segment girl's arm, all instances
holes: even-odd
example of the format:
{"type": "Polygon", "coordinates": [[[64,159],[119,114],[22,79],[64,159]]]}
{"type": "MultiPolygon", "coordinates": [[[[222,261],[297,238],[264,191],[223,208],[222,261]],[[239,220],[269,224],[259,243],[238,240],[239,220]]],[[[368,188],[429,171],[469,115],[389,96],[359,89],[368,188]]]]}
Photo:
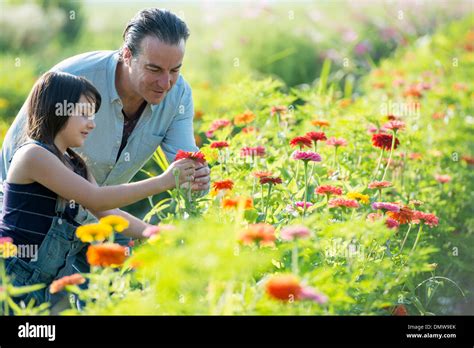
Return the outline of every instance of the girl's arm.
{"type": "Polygon", "coordinates": [[[121,233],[130,238],[137,239],[149,239],[143,236],[143,231],[148,227],[153,226],[124,211],[117,208],[118,209],[114,209],[105,211],[95,212],[91,211],[91,213],[99,219],[106,216],[111,215],[118,215],[123,217],[129,221],[129,227],[121,233]]]}
{"type": "MultiPolygon", "coordinates": [[[[152,225],[146,223],[132,215],[128,213],[117,208],[111,210],[94,212],[96,211],[91,211],[91,213],[99,219],[106,216],[111,215],[118,215],[123,217],[129,221],[129,227],[125,230],[122,233],[128,237],[136,239],[147,239],[143,235],[143,231],[148,227],[152,225]]],[[[89,170],[88,175],[89,180],[93,185],[98,186],[97,182],[89,170]]]]}
{"type": "Polygon", "coordinates": [[[128,205],[150,196],[155,195],[175,187],[173,169],[178,168],[180,172],[179,181],[183,183],[194,179],[194,162],[188,159],[180,160],[172,163],[164,173],[159,176],[137,182],[119,185],[98,187],[68,168],[53,154],[47,150],[37,145],[30,145],[22,154],[21,161],[30,179],[39,183],[67,200],[72,200],[86,208],[92,211],[104,211],[128,205]]]}

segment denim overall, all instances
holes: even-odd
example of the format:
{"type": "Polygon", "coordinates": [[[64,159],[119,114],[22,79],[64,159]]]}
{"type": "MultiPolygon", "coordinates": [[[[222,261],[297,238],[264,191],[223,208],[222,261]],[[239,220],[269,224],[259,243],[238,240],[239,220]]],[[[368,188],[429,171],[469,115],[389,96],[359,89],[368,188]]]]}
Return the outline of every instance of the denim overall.
{"type": "MultiPolygon", "coordinates": [[[[39,245],[36,261],[26,262],[16,257],[10,258],[6,260],[6,272],[13,278],[12,282],[14,286],[20,286],[31,285],[41,283],[46,284],[45,288],[32,292],[20,297],[14,299],[18,302],[23,301],[27,305],[31,299],[34,299],[36,305],[45,302],[49,302],[53,305],[64,296],[58,295],[51,295],[49,292],[49,285],[55,280],[68,275],[79,272],[89,272],[89,268],[85,259],[86,248],[87,244],[78,239],[75,233],[77,227],[71,224],[61,217],[67,202],[59,196],[56,202],[56,212],[57,216],[53,218],[52,224],[40,246],[39,245]]],[[[75,219],[79,223],[81,218],[86,219],[87,213],[83,208],[79,207],[79,211],[75,219]]]]}

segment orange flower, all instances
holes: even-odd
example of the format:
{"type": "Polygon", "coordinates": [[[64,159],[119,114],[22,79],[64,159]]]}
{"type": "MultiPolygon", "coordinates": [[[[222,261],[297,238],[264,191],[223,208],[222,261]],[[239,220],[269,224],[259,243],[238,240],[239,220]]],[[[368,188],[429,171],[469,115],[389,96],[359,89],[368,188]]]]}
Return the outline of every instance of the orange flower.
{"type": "Polygon", "coordinates": [[[352,100],[350,99],[343,99],[339,101],[339,105],[341,108],[345,108],[351,104],[352,102],[352,100]]]}
{"type": "Polygon", "coordinates": [[[290,274],[288,275],[278,275],[273,277],[266,282],[266,293],[270,296],[276,299],[284,301],[298,299],[301,293],[302,288],[297,278],[290,274]]]}
{"type": "Polygon", "coordinates": [[[257,178],[269,177],[273,176],[273,173],[269,171],[259,171],[252,173],[253,176],[257,178]]]}
{"type": "Polygon", "coordinates": [[[196,119],[201,119],[204,114],[202,111],[198,110],[196,110],[194,116],[195,119],[198,120],[196,119]]]}
{"type": "Polygon", "coordinates": [[[127,248],[118,244],[106,243],[105,244],[93,245],[89,246],[86,256],[89,264],[93,266],[100,266],[104,267],[111,266],[118,266],[122,264],[125,260],[127,256],[126,252],[127,248]]]}
{"type": "Polygon", "coordinates": [[[411,223],[414,216],[414,211],[407,207],[408,206],[405,206],[401,207],[399,212],[394,212],[390,211],[386,214],[401,224],[404,224],[411,223]]]}
{"type": "Polygon", "coordinates": [[[248,197],[242,197],[240,196],[233,199],[234,198],[224,198],[222,201],[222,206],[224,209],[237,208],[243,208],[244,210],[251,209],[253,206],[253,202],[252,198],[248,197]]]}
{"type": "Polygon", "coordinates": [[[243,113],[236,116],[235,116],[234,120],[234,124],[238,126],[242,126],[247,124],[251,122],[255,119],[255,115],[250,111],[247,110],[247,111],[243,113]]]}
{"type": "Polygon", "coordinates": [[[275,228],[271,225],[264,223],[260,223],[256,224],[252,224],[246,229],[241,233],[240,240],[242,243],[247,245],[255,242],[261,245],[266,246],[273,246],[276,238],[275,235],[275,228]]]}
{"type": "Polygon", "coordinates": [[[330,123],[328,121],[324,120],[313,120],[312,119],[311,124],[318,127],[329,127],[330,123]]]}
{"type": "Polygon", "coordinates": [[[72,285],[77,285],[85,283],[86,279],[81,275],[77,273],[67,276],[65,276],[57,280],[53,281],[51,285],[50,286],[50,293],[53,294],[63,290],[65,286],[72,285]]]}
{"type": "Polygon", "coordinates": [[[288,108],[286,106],[280,105],[278,106],[273,106],[271,109],[271,116],[275,115],[276,114],[285,114],[287,112],[288,108]]]}

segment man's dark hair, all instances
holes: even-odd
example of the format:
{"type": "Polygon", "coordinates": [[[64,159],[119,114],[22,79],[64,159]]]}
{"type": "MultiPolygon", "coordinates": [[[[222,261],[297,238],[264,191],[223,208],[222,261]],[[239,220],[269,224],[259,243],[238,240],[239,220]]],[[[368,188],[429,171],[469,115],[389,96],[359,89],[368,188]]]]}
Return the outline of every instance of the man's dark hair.
{"type": "Polygon", "coordinates": [[[179,17],[167,10],[162,10],[155,8],[141,10],[128,23],[123,33],[124,44],[120,52],[120,58],[122,58],[123,52],[123,48],[127,47],[135,58],[138,55],[140,50],[140,45],[145,36],[151,35],[154,36],[164,43],[171,45],[178,45],[182,40],[186,41],[190,34],[187,25],[179,17]]]}

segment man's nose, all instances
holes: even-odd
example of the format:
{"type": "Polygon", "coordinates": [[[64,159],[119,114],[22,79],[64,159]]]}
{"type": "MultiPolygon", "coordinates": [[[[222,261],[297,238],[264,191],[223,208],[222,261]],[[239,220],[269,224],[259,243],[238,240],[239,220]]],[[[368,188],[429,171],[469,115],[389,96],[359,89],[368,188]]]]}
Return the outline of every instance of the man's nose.
{"type": "Polygon", "coordinates": [[[166,72],[162,74],[161,75],[157,82],[161,90],[166,91],[170,88],[171,82],[171,75],[168,73],[166,72]]]}

